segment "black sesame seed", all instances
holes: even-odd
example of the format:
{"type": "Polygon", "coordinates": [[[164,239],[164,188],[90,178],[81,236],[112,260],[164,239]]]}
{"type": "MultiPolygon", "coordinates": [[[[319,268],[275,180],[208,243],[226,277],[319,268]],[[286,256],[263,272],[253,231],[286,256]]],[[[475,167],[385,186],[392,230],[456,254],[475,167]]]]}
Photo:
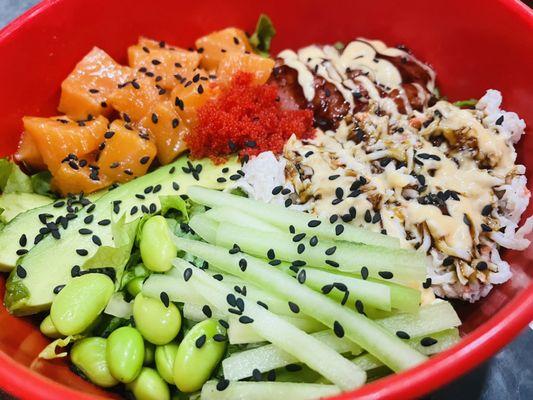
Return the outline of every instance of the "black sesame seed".
{"type": "Polygon", "coordinates": [[[335,247],[337,246],[333,246],[329,248],[325,251],[325,254],[329,256],[334,254],[337,248],[335,247]]]}
{"type": "Polygon", "coordinates": [[[479,261],[481,262],[477,263],[476,268],[479,271],[483,271],[487,269],[488,268],[488,264],[484,261],[479,261]]]}
{"type": "Polygon", "coordinates": [[[384,279],[392,279],[393,277],[393,273],[389,271],[380,271],[379,270],[378,275],[384,279]]]}
{"type": "Polygon", "coordinates": [[[306,280],[306,271],[303,269],[299,271],[297,275],[297,279],[300,284],[304,284],[306,280]]]}
{"type": "Polygon", "coordinates": [[[431,337],[425,337],[420,340],[420,344],[425,347],[428,347],[433,345],[437,343],[438,341],[435,339],[431,337]]]}
{"type": "Polygon", "coordinates": [[[243,315],[244,316],[239,317],[239,322],[243,324],[246,324],[253,323],[254,320],[251,318],[247,316],[243,315]]]}
{"type": "Polygon", "coordinates": [[[229,324],[224,320],[220,320],[218,321],[220,325],[226,329],[230,328],[229,327],[229,324]]]}
{"type": "Polygon", "coordinates": [[[84,218],[84,223],[86,224],[90,224],[92,223],[94,219],[94,215],[89,215],[84,218]]]}
{"type": "Polygon", "coordinates": [[[216,334],[213,336],[213,340],[217,342],[223,342],[227,341],[227,336],[226,336],[222,334],[216,334]]]}
{"type": "Polygon", "coordinates": [[[359,300],[359,299],[355,301],[355,308],[358,313],[363,314],[364,314],[364,306],[361,300],[359,300]]]}
{"type": "Polygon", "coordinates": [[[442,263],[443,266],[449,266],[453,264],[454,262],[454,258],[451,256],[449,256],[445,258],[442,263]]]}
{"type": "Polygon", "coordinates": [[[203,347],[207,339],[205,334],[202,335],[196,339],[195,344],[196,348],[198,348],[198,349],[203,347]]]}
{"type": "Polygon", "coordinates": [[[342,198],[344,194],[344,190],[342,188],[338,187],[337,187],[335,191],[335,196],[336,194],[337,199],[342,199],[342,198]]]}
{"type": "Polygon", "coordinates": [[[71,276],[74,277],[80,276],[81,269],[79,265],[74,265],[71,269],[71,276]]]}
{"type": "Polygon", "coordinates": [[[482,215],[485,216],[489,216],[492,212],[493,207],[489,203],[489,205],[484,206],[481,212],[482,215]]]}
{"type": "Polygon", "coordinates": [[[338,220],[338,215],[334,214],[335,215],[331,215],[329,219],[330,223],[333,224],[338,220]]]}
{"type": "Polygon", "coordinates": [[[163,291],[163,292],[160,293],[160,299],[164,306],[168,308],[170,304],[170,302],[169,297],[167,293],[163,291]]]}
{"type": "Polygon", "coordinates": [[[372,216],[370,210],[366,210],[365,215],[364,213],[364,218],[365,222],[370,223],[372,220],[372,216]]]}
{"type": "Polygon", "coordinates": [[[364,266],[361,269],[361,278],[362,276],[363,280],[366,280],[368,278],[369,274],[368,268],[364,266]]]}
{"type": "Polygon", "coordinates": [[[269,249],[267,252],[267,256],[269,260],[273,260],[275,257],[275,253],[273,249],[269,249]]]}
{"type": "Polygon", "coordinates": [[[279,260],[273,260],[269,261],[269,264],[272,266],[276,266],[281,264],[281,261],[279,260]]]}
{"type": "Polygon", "coordinates": [[[302,370],[302,366],[297,364],[289,364],[285,366],[285,369],[290,372],[297,372],[302,370]]]}
{"type": "MultiPolygon", "coordinates": [[[[59,208],[64,206],[65,205],[65,201],[59,201],[53,204],[54,209],[55,208],[59,208]]],[[[50,214],[46,214],[44,215],[48,215],[50,214]]],[[[43,215],[42,213],[41,215],[43,215]]]]}
{"type": "Polygon", "coordinates": [[[178,183],[177,182],[173,182],[172,185],[172,186],[175,191],[179,191],[180,187],[178,183]]]}
{"type": "Polygon", "coordinates": [[[300,311],[300,309],[298,305],[290,301],[289,300],[288,305],[290,309],[293,313],[299,313],[300,311]]]}
{"type": "Polygon", "coordinates": [[[26,270],[21,266],[23,265],[17,265],[16,269],[16,273],[18,277],[22,279],[26,278],[27,274],[26,270]]]}
{"type": "Polygon", "coordinates": [[[317,236],[313,236],[313,238],[312,236],[309,242],[312,247],[315,247],[318,243],[318,238],[317,236]]]}
{"type": "Polygon", "coordinates": [[[301,244],[298,244],[297,248],[297,252],[298,254],[302,254],[305,250],[305,245],[303,243],[299,243],[301,244]]]}
{"type": "Polygon", "coordinates": [[[337,236],[341,235],[342,234],[344,230],[344,226],[339,224],[335,228],[335,232],[337,236]]]}
{"type": "Polygon", "coordinates": [[[341,324],[337,321],[334,321],[333,328],[335,335],[340,338],[344,337],[344,329],[341,324]]]}
{"type": "Polygon", "coordinates": [[[331,175],[327,178],[331,181],[332,181],[340,177],[340,175],[336,174],[332,175],[331,175]]]}
{"type": "Polygon", "coordinates": [[[235,254],[241,251],[240,247],[237,244],[233,244],[233,246],[229,251],[230,254],[235,254]]]}
{"type": "Polygon", "coordinates": [[[223,391],[224,390],[229,386],[230,382],[230,381],[226,379],[222,379],[218,381],[216,385],[216,389],[219,391],[223,391]]]}
{"type": "Polygon", "coordinates": [[[53,292],[54,294],[58,294],[65,286],[64,283],[63,285],[59,285],[55,287],[54,286],[53,292]]]}
{"type": "Polygon", "coordinates": [[[202,311],[207,318],[211,318],[212,316],[212,312],[211,308],[207,305],[205,305],[202,307],[202,311]]]}
{"type": "Polygon", "coordinates": [[[287,207],[288,207],[292,205],[292,201],[289,197],[288,199],[286,199],[284,204],[286,208],[287,207]]]}
{"type": "Polygon", "coordinates": [[[259,300],[256,303],[260,306],[268,310],[268,305],[263,302],[259,300]]]}
{"type": "Polygon", "coordinates": [[[106,226],[110,224],[112,222],[108,219],[104,219],[100,221],[99,220],[98,225],[102,226],[106,226]]]}
{"type": "Polygon", "coordinates": [[[315,227],[319,226],[321,223],[321,221],[319,220],[312,220],[308,222],[308,227],[314,228],[315,227]]]}
{"type": "Polygon", "coordinates": [[[325,263],[335,268],[338,268],[339,266],[340,265],[336,262],[332,260],[325,260],[325,263]]]}
{"type": "Polygon", "coordinates": [[[98,236],[94,235],[93,235],[91,239],[92,239],[92,242],[98,246],[101,246],[102,244],[101,240],[98,236]]]}
{"type": "Polygon", "coordinates": [[[246,259],[243,258],[239,260],[239,267],[243,273],[245,271],[247,267],[247,263],[246,259]]]}
{"type": "Polygon", "coordinates": [[[305,233],[300,233],[293,236],[293,242],[298,242],[302,240],[306,235],[305,233]]]}
{"type": "Polygon", "coordinates": [[[223,279],[223,275],[219,274],[214,274],[212,277],[217,280],[220,281],[224,280],[223,279]]]}
{"type": "Polygon", "coordinates": [[[183,276],[185,281],[187,282],[191,277],[193,272],[191,268],[186,268],[188,269],[185,269],[183,276]]]}
{"type": "Polygon", "coordinates": [[[234,174],[230,176],[229,179],[233,181],[236,181],[240,179],[241,177],[241,175],[239,174],[234,174]]]}
{"type": "Polygon", "coordinates": [[[294,226],[295,225],[290,224],[292,225],[289,225],[289,231],[291,234],[295,234],[296,230],[294,226]]]}
{"type": "Polygon", "coordinates": [[[223,177],[218,177],[217,180],[217,182],[222,183],[226,182],[227,180],[223,177]]]}
{"type": "Polygon", "coordinates": [[[88,255],[88,251],[85,249],[76,249],[76,253],[81,256],[85,256],[88,255]]]}
{"type": "Polygon", "coordinates": [[[406,339],[404,340],[410,339],[410,335],[403,331],[400,330],[396,332],[396,336],[400,338],[401,339],[406,339]]]}
{"type": "Polygon", "coordinates": [[[24,235],[23,233],[19,239],[19,245],[23,247],[25,247],[27,243],[27,238],[25,234],[24,235]]]}
{"type": "Polygon", "coordinates": [[[481,226],[482,231],[485,232],[490,232],[492,231],[491,227],[486,224],[482,223],[481,226]]]}
{"type": "Polygon", "coordinates": [[[504,115],[501,115],[495,122],[496,125],[501,125],[503,123],[504,119],[504,115]]]}
{"type": "Polygon", "coordinates": [[[431,278],[427,278],[425,282],[423,284],[423,288],[425,289],[429,289],[427,288],[431,287],[432,282],[431,278]]]}

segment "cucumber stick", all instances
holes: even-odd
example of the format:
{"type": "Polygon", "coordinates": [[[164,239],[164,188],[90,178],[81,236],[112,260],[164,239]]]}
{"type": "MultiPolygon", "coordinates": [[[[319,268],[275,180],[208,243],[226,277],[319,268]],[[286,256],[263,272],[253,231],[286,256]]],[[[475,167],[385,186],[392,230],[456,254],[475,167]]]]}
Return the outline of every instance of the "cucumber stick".
{"type": "Polygon", "coordinates": [[[246,321],[266,340],[292,355],[298,360],[306,364],[343,390],[352,389],[363,385],[366,379],[366,374],[352,363],[318,340],[295,327],[273,313],[237,294],[202,270],[193,268],[186,261],[179,259],[174,259],[174,265],[183,275],[184,279],[200,293],[207,301],[220,310],[232,315],[228,310],[237,308],[242,315],[238,318],[242,321],[246,321]]]}
{"type": "Polygon", "coordinates": [[[245,228],[252,227],[255,229],[267,232],[280,232],[280,229],[260,219],[231,207],[217,207],[209,210],[204,215],[209,218],[220,223],[231,223],[245,228]]]}
{"type": "Polygon", "coordinates": [[[306,383],[278,382],[231,382],[223,390],[217,389],[218,381],[208,381],[203,385],[201,393],[201,400],[266,400],[279,399],[302,400],[315,400],[321,398],[325,398],[339,394],[342,391],[337,387],[333,385],[306,383]]]}
{"type": "Polygon", "coordinates": [[[290,225],[294,226],[298,232],[305,232],[311,235],[317,235],[326,238],[343,240],[351,242],[394,248],[400,248],[399,240],[395,238],[341,223],[334,225],[324,220],[319,220],[314,216],[310,214],[285,208],[279,205],[263,203],[246,198],[219,191],[207,189],[198,186],[188,188],[187,194],[194,201],[212,208],[221,207],[229,207],[263,220],[270,224],[287,231],[290,225]],[[315,223],[311,221],[321,221],[318,226],[312,227],[315,223]]]}
{"type": "Polygon", "coordinates": [[[363,315],[352,311],[321,294],[316,292],[259,259],[241,253],[231,254],[226,250],[212,245],[196,241],[175,237],[173,238],[178,248],[201,258],[225,272],[238,276],[259,286],[263,286],[283,297],[295,303],[301,312],[310,316],[337,332],[339,336],[346,336],[382,361],[386,365],[394,371],[400,371],[416,365],[426,360],[425,356],[414,350],[397,337],[392,335],[380,326],[363,315]],[[243,263],[245,259],[246,269],[241,269],[243,263]]]}
{"type": "MultiPolygon", "coordinates": [[[[252,376],[254,369],[265,372],[299,362],[293,356],[271,344],[233,354],[229,357],[223,360],[222,365],[225,378],[231,380],[240,380],[252,376]]],[[[349,353],[356,355],[361,353],[362,349],[345,338],[338,338],[330,331],[321,331],[311,335],[340,354],[349,353]]]]}
{"type": "Polygon", "coordinates": [[[236,225],[225,223],[218,226],[215,244],[230,249],[235,243],[245,252],[261,258],[267,258],[269,250],[273,249],[277,259],[290,262],[297,260],[304,261],[310,266],[335,270],[360,273],[362,267],[366,267],[370,277],[383,280],[387,279],[409,284],[422,282],[426,276],[426,259],[424,255],[411,251],[396,249],[389,249],[352,243],[321,240],[313,247],[310,242],[311,238],[307,235],[299,241],[297,235],[286,233],[273,234],[248,228],[244,229],[236,225]],[[390,277],[384,273],[393,274],[390,277]],[[299,250],[303,245],[304,251],[299,250]]]}

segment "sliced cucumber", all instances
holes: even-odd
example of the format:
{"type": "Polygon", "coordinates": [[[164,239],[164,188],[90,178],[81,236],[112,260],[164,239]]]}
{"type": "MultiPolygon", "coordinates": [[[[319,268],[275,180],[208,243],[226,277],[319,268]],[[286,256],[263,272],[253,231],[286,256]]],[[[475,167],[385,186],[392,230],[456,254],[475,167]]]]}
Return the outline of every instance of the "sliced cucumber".
{"type": "Polygon", "coordinates": [[[211,209],[205,213],[205,216],[220,223],[231,223],[246,228],[251,227],[258,230],[268,232],[280,232],[280,229],[260,219],[231,207],[217,207],[211,209]]]}
{"type": "Polygon", "coordinates": [[[248,301],[245,297],[238,294],[200,269],[192,269],[188,263],[180,259],[175,259],[174,265],[183,275],[185,280],[199,292],[209,302],[215,307],[229,315],[235,315],[228,311],[238,309],[243,314],[238,317],[241,322],[246,322],[266,340],[292,355],[298,360],[304,363],[342,389],[350,389],[361,386],[365,381],[367,375],[352,363],[318,340],[295,327],[281,318],[253,302],[248,301]],[[239,298],[238,303],[233,300],[239,298]],[[239,302],[243,307],[238,307],[239,302]]]}
{"type": "Polygon", "coordinates": [[[288,233],[278,233],[274,234],[237,226],[229,223],[225,223],[218,226],[215,244],[230,249],[236,244],[245,252],[261,258],[267,258],[269,250],[273,249],[276,258],[285,261],[301,260],[311,266],[343,271],[360,273],[362,267],[366,267],[370,277],[383,280],[392,280],[408,284],[423,282],[426,276],[426,258],[423,254],[412,251],[397,249],[389,249],[358,244],[320,240],[314,247],[310,242],[311,238],[307,236],[299,241],[297,236],[288,233]]]}
{"type": "Polygon", "coordinates": [[[397,371],[409,368],[426,360],[425,356],[414,350],[397,337],[392,335],[380,326],[363,315],[353,312],[330,299],[301,284],[296,280],[259,259],[231,250],[232,254],[226,250],[209,244],[182,238],[173,237],[178,248],[201,258],[230,274],[238,276],[259,286],[267,287],[273,292],[295,303],[301,312],[317,320],[336,332],[341,336],[345,335],[353,341],[378,358],[393,370],[397,371]],[[246,269],[241,269],[243,258],[246,262],[246,269]]]}
{"type": "Polygon", "coordinates": [[[322,219],[318,226],[314,226],[318,220],[315,216],[307,213],[291,210],[278,205],[264,203],[222,192],[195,186],[189,188],[187,193],[192,200],[212,208],[221,207],[229,207],[263,220],[285,231],[292,225],[299,232],[307,232],[310,236],[317,235],[326,238],[343,240],[358,243],[394,248],[400,248],[399,240],[395,238],[341,223],[334,225],[322,219]]]}
{"type": "MultiPolygon", "coordinates": [[[[254,370],[265,372],[298,362],[298,360],[291,355],[271,344],[233,354],[222,362],[224,377],[230,380],[240,380],[249,377],[253,375],[254,370]]],[[[311,335],[337,352],[341,354],[348,353],[355,355],[361,353],[362,349],[345,338],[338,338],[330,331],[321,331],[311,335]]]]}
{"type": "Polygon", "coordinates": [[[339,388],[333,385],[329,385],[306,383],[278,382],[231,382],[226,386],[227,382],[207,381],[202,388],[201,400],[266,400],[279,399],[302,400],[314,400],[333,396],[342,392],[339,388]]]}

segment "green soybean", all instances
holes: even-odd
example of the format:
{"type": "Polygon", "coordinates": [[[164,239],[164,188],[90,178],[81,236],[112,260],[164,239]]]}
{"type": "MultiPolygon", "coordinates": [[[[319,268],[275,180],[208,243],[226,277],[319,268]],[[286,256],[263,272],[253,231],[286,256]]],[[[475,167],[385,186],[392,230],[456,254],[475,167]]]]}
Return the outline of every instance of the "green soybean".
{"type": "Polygon", "coordinates": [[[145,278],[143,277],[138,277],[129,281],[126,286],[126,289],[131,296],[133,297],[137,296],[137,294],[141,292],[143,283],[145,278]]]}
{"type": "Polygon", "coordinates": [[[111,279],[107,275],[101,274],[86,274],[81,276],[74,278],[59,292],[52,303],[52,307],[50,310],[50,316],[55,327],[64,335],[77,335],[90,327],[104,309],[115,290],[115,285],[111,279]]]}
{"type": "Polygon", "coordinates": [[[80,340],[73,345],[70,354],[71,361],[90,381],[99,386],[104,387],[112,387],[119,383],[111,374],[108,366],[106,356],[107,340],[99,337],[91,337],[80,340]]]}
{"type": "Polygon", "coordinates": [[[169,303],[167,308],[160,300],[147,297],[140,293],[135,297],[133,308],[133,314],[136,327],[145,339],[150,342],[157,345],[163,345],[168,343],[176,337],[179,332],[181,325],[181,315],[179,310],[173,303],[169,303]]]}
{"type": "Polygon", "coordinates": [[[226,340],[220,341],[220,337],[224,338],[225,330],[216,320],[209,319],[196,324],[185,336],[179,346],[174,365],[174,382],[180,391],[188,393],[199,390],[209,378],[225,353],[226,345],[226,340]],[[214,340],[216,335],[218,340],[214,340]]]}
{"type": "Polygon", "coordinates": [[[154,369],[146,367],[143,367],[137,378],[132,382],[126,385],[126,388],[132,392],[136,400],[170,400],[170,391],[168,385],[154,369]]]}
{"type": "Polygon", "coordinates": [[[46,336],[50,338],[56,339],[64,336],[57,330],[51,319],[50,315],[47,315],[42,321],[40,325],[40,331],[46,336]]]}
{"type": "Polygon", "coordinates": [[[155,363],[157,370],[161,376],[166,382],[170,384],[174,384],[173,372],[174,364],[178,349],[178,343],[169,343],[162,346],[157,346],[155,353],[155,363]]]}
{"type": "Polygon", "coordinates": [[[107,362],[110,371],[114,378],[124,383],[128,383],[134,380],[140,372],[143,365],[144,355],[144,341],[140,333],[134,327],[124,326],[112,332],[108,338],[107,348],[106,352],[107,362]]]}
{"type": "Polygon", "coordinates": [[[155,353],[155,347],[152,343],[145,341],[144,344],[145,347],[144,362],[143,361],[144,366],[149,366],[153,364],[154,363],[155,353]]]}
{"type": "Polygon", "coordinates": [[[169,270],[172,266],[172,260],[177,256],[177,248],[173,242],[171,236],[167,222],[163,216],[154,216],[144,223],[142,228],[139,246],[142,260],[145,266],[149,269],[156,272],[164,272],[169,270]]]}

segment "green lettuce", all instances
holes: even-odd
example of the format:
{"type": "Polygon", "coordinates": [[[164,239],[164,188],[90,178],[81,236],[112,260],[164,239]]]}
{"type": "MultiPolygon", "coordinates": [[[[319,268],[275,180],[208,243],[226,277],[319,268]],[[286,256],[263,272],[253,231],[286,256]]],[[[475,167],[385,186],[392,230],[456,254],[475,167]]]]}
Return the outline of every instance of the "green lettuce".
{"type": "Polygon", "coordinates": [[[266,14],[261,14],[258,20],[255,31],[250,38],[250,43],[254,49],[256,53],[268,58],[272,38],[276,35],[276,31],[270,18],[266,14]]]}

